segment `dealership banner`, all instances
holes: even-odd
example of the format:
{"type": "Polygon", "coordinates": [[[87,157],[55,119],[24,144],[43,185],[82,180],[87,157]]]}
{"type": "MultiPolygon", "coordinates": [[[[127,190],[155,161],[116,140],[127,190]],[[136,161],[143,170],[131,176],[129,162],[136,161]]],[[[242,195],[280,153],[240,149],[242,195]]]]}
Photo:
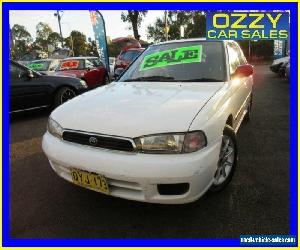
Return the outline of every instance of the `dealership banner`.
{"type": "Polygon", "coordinates": [[[206,38],[209,40],[287,40],[289,37],[289,12],[208,12],[206,19],[206,38]]]}
{"type": "Polygon", "coordinates": [[[105,23],[103,17],[99,11],[90,10],[90,16],[92,24],[95,37],[96,45],[99,56],[101,60],[104,64],[109,73],[110,72],[109,65],[109,59],[107,42],[106,37],[105,23]]]}

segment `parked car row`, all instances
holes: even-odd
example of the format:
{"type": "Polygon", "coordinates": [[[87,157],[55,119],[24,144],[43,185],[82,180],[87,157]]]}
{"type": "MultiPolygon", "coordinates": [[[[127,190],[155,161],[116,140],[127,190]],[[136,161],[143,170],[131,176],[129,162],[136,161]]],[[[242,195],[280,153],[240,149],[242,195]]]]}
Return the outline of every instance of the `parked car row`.
{"type": "Polygon", "coordinates": [[[71,57],[73,58],[68,58],[60,60],[56,59],[47,59],[35,60],[26,65],[28,68],[36,71],[43,74],[54,75],[60,75],[76,77],[81,79],[85,81],[88,87],[91,88],[109,83],[109,73],[101,61],[98,57],[71,57]]]}
{"type": "Polygon", "coordinates": [[[10,69],[9,73],[10,81],[10,112],[13,113],[23,111],[51,107],[56,107],[78,95],[86,91],[88,87],[85,81],[79,78],[63,76],[42,74],[25,66],[13,61],[10,61],[10,69]]]}
{"type": "Polygon", "coordinates": [[[140,48],[130,48],[122,51],[116,59],[110,56],[110,67],[109,72],[98,57],[73,57],[62,59],[42,59],[18,63],[14,61],[10,61],[10,112],[17,112],[30,109],[35,109],[49,107],[56,107],[79,94],[87,90],[100,86],[108,84],[114,74],[116,79],[121,73],[115,75],[115,72],[119,70],[123,71],[144,49],[140,48]]]}
{"type": "Polygon", "coordinates": [[[286,57],[284,57],[274,60],[270,68],[272,72],[277,73],[281,76],[283,77],[287,77],[289,80],[290,74],[290,57],[288,56],[286,57]]]}
{"type": "Polygon", "coordinates": [[[44,59],[31,61],[25,65],[12,61],[10,61],[10,112],[13,113],[28,110],[50,107],[56,107],[79,94],[95,87],[105,85],[109,83],[109,74],[100,59],[96,57],[74,57],[61,60],[55,59],[44,59]]]}

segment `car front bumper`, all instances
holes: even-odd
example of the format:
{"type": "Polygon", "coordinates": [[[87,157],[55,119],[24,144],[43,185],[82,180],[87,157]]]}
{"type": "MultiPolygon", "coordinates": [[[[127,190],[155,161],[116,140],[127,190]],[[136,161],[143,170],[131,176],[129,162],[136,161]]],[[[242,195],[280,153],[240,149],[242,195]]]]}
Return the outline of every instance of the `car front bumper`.
{"type": "Polygon", "coordinates": [[[43,138],[42,147],[49,160],[52,167],[59,176],[71,182],[72,180],[70,169],[73,168],[95,173],[105,176],[109,185],[110,195],[127,199],[155,203],[175,204],[192,202],[196,200],[204,194],[211,186],[216,169],[219,156],[221,142],[221,138],[203,149],[195,153],[172,155],[133,153],[109,150],[90,147],[61,140],[46,132],[43,138]],[[189,183],[189,189],[184,193],[179,195],[175,194],[168,195],[162,194],[158,191],[158,184],[179,184],[182,183],[189,183]]]}

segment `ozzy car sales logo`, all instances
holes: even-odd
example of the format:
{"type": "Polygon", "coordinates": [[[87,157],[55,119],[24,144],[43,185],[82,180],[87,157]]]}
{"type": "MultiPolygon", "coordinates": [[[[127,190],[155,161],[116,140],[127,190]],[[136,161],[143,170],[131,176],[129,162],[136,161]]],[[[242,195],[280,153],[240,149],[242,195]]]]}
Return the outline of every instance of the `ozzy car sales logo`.
{"type": "Polygon", "coordinates": [[[289,13],[285,12],[235,12],[231,13],[219,12],[207,13],[206,24],[206,38],[209,40],[274,40],[272,39],[281,40],[288,39],[289,23],[289,13]]]}

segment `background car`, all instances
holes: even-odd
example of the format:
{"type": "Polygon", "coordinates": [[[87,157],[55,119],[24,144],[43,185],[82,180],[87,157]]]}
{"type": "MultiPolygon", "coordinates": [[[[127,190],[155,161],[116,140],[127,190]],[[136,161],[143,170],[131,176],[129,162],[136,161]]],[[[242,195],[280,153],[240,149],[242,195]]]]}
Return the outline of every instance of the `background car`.
{"type": "Polygon", "coordinates": [[[275,73],[279,73],[279,71],[282,65],[289,61],[290,57],[288,55],[287,57],[283,57],[275,60],[273,61],[271,67],[270,65],[270,70],[275,73]]]}
{"type": "Polygon", "coordinates": [[[86,90],[87,86],[84,81],[77,78],[69,77],[44,75],[30,69],[14,61],[10,61],[10,113],[28,110],[57,106],[67,101],[86,90]]]}
{"type": "Polygon", "coordinates": [[[63,59],[60,63],[56,71],[56,75],[73,76],[84,80],[89,88],[93,88],[102,85],[109,84],[109,75],[104,65],[99,58],[95,57],[75,57],[73,58],[63,59]]]}
{"type": "Polygon", "coordinates": [[[50,74],[55,71],[58,66],[60,62],[60,60],[58,59],[43,59],[39,60],[35,60],[31,62],[27,65],[26,66],[30,69],[37,71],[44,74],[50,74]]]}
{"type": "Polygon", "coordinates": [[[279,68],[278,72],[281,77],[284,77],[286,72],[286,68],[288,65],[290,60],[288,59],[289,60],[281,64],[280,68],[279,68]]]}
{"type": "Polygon", "coordinates": [[[290,60],[285,67],[285,77],[288,79],[290,79],[290,60]]]}
{"type": "Polygon", "coordinates": [[[116,69],[121,68],[126,69],[131,62],[141,53],[144,51],[144,48],[129,48],[131,49],[121,51],[119,55],[116,60],[114,71],[116,71],[116,69]]]}

